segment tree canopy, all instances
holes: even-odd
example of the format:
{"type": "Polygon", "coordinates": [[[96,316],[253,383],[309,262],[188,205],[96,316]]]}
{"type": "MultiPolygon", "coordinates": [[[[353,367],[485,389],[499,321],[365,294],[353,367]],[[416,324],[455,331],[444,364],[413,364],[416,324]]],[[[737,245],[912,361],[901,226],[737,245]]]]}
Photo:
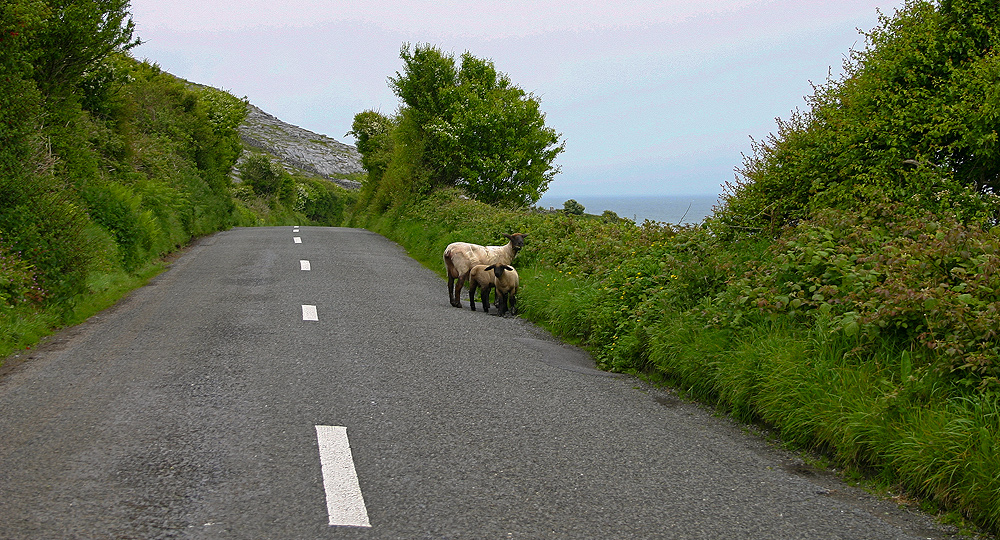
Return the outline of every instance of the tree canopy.
{"type": "Polygon", "coordinates": [[[995,218],[990,209],[1000,187],[1000,141],[996,132],[1000,121],[1000,58],[996,53],[1000,38],[996,3],[988,0],[910,0],[892,16],[881,15],[879,26],[867,34],[867,49],[850,53],[841,78],[817,87],[808,101],[809,111],[794,111],[789,120],[778,120],[778,131],[763,141],[753,141],[753,155],[746,157],[736,182],[729,185],[721,218],[733,226],[758,230],[796,222],[823,208],[862,209],[878,202],[903,202],[914,208],[957,211],[967,219],[995,218]]]}
{"type": "Polygon", "coordinates": [[[402,185],[419,192],[437,186],[458,186],[476,199],[492,204],[527,205],[537,201],[560,168],[552,163],[565,147],[560,135],[547,126],[537,98],[513,84],[507,75],[497,70],[492,62],[464,53],[458,66],[455,58],[430,45],[406,46],[399,53],[404,63],[402,71],[389,78],[389,85],[402,102],[398,114],[392,119],[373,111],[358,113],[352,129],[371,181],[398,187],[402,185]]]}

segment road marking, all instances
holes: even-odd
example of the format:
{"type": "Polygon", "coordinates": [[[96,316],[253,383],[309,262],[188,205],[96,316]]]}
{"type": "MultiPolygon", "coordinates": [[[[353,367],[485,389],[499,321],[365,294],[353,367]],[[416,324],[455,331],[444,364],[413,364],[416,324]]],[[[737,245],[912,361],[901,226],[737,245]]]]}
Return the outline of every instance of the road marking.
{"type": "Polygon", "coordinates": [[[299,244],[303,243],[302,242],[301,237],[296,237],[298,236],[294,237],[293,238],[294,243],[299,244]]]}
{"type": "Polygon", "coordinates": [[[302,305],[302,316],[304,321],[318,321],[318,317],[317,308],[315,305],[302,305]]]}
{"type": "Polygon", "coordinates": [[[310,271],[311,269],[310,261],[306,260],[300,260],[300,269],[303,271],[310,271]]]}
{"type": "Polygon", "coordinates": [[[316,430],[330,526],[371,527],[356,472],[348,438],[346,427],[315,425],[316,430]]]}

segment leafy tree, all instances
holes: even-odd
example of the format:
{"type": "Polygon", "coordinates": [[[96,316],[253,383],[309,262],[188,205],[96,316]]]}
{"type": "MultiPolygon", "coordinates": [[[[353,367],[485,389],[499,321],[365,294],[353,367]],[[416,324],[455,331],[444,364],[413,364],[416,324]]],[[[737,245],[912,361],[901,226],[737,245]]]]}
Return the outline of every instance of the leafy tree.
{"type": "Polygon", "coordinates": [[[967,220],[988,218],[992,196],[1000,191],[1000,139],[996,133],[1000,117],[1000,58],[996,53],[1000,40],[1000,10],[989,0],[944,0],[939,5],[925,0],[910,0],[892,17],[882,16],[878,27],[867,34],[868,48],[850,53],[841,79],[819,86],[808,100],[810,110],[794,112],[788,121],[779,120],[777,133],[753,144],[753,153],[737,171],[742,177],[728,186],[725,205],[717,215],[732,227],[768,230],[798,221],[823,208],[863,209],[883,200],[905,201],[914,212],[956,210],[967,220]]]}
{"type": "Polygon", "coordinates": [[[258,195],[269,197],[273,196],[287,203],[293,203],[296,196],[295,184],[291,176],[280,164],[273,161],[265,154],[255,153],[247,157],[240,166],[240,176],[243,182],[251,186],[258,195]]]}
{"type": "Polygon", "coordinates": [[[568,214],[577,215],[583,215],[585,211],[585,206],[573,199],[571,199],[564,202],[564,212],[568,214]]]}
{"type": "Polygon", "coordinates": [[[370,110],[356,116],[353,132],[357,138],[369,178],[385,184],[381,190],[397,190],[406,185],[410,191],[422,192],[437,186],[458,186],[477,199],[490,204],[528,205],[537,201],[559,169],[552,162],[565,148],[560,135],[545,125],[538,99],[513,84],[507,75],[497,71],[492,62],[464,53],[458,68],[454,57],[428,45],[412,48],[407,44],[400,49],[405,68],[389,80],[391,88],[403,102],[399,115],[390,120],[370,110]]]}
{"type": "Polygon", "coordinates": [[[128,9],[130,0],[48,0],[48,17],[43,30],[38,34],[36,46],[39,53],[35,61],[34,77],[43,93],[50,94],[67,92],[91,74],[91,83],[97,82],[92,71],[98,70],[103,60],[115,52],[126,52],[142,42],[133,36],[135,27],[128,9]]]}
{"type": "Polygon", "coordinates": [[[357,147],[362,156],[362,165],[369,175],[371,181],[377,184],[384,174],[391,160],[393,148],[391,133],[396,124],[394,120],[374,110],[368,110],[356,115],[352,124],[352,129],[347,134],[355,137],[357,147]]]}
{"type": "Polygon", "coordinates": [[[448,91],[458,85],[458,74],[453,57],[444,54],[438,48],[427,46],[417,46],[411,53],[409,44],[405,44],[401,49],[400,56],[404,63],[404,72],[389,78],[390,87],[411,111],[417,124],[423,126],[432,124],[436,119],[445,117],[451,106],[448,91]]]}

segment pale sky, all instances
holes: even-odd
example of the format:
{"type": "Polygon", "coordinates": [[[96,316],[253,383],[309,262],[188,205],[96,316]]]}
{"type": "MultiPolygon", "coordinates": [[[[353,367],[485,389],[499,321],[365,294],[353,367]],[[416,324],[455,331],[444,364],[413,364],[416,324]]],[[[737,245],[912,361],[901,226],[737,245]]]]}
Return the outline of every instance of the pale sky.
{"type": "Polygon", "coordinates": [[[751,137],[760,141],[776,130],[775,117],[787,119],[831,72],[836,79],[850,50],[865,48],[864,32],[878,26],[878,12],[891,16],[903,0],[760,0],[600,1],[493,0],[431,1],[253,0],[131,0],[131,11],[143,44],[132,55],[158,64],[166,71],[189,80],[227,90],[287,122],[350,144],[349,130],[355,114],[370,108],[392,115],[400,105],[386,81],[403,67],[398,53],[404,43],[433,45],[457,57],[466,52],[491,61],[517,85],[540,99],[547,125],[563,135],[567,148],[555,162],[562,168],[545,195],[559,197],[603,195],[718,195],[751,149],[751,137]]]}

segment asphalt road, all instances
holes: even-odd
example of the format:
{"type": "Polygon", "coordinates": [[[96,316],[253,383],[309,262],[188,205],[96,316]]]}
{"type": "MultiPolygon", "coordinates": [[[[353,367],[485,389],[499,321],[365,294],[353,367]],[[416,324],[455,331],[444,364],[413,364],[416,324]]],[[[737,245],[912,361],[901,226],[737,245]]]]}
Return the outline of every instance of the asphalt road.
{"type": "Polygon", "coordinates": [[[595,370],[591,358],[518,318],[503,318],[449,306],[445,280],[415,262],[398,246],[373,233],[353,228],[233,228],[199,241],[151,283],[88,322],[53,337],[0,378],[0,539],[151,539],[155,538],[310,539],[884,539],[945,538],[944,532],[925,517],[868,496],[778,450],[725,419],[636,380],[595,370]],[[318,426],[345,428],[351,452],[341,465],[321,464],[324,446],[318,426]],[[358,501],[369,526],[336,524],[341,500],[358,501]],[[335,487],[342,478],[352,478],[361,495],[335,487]]]}

